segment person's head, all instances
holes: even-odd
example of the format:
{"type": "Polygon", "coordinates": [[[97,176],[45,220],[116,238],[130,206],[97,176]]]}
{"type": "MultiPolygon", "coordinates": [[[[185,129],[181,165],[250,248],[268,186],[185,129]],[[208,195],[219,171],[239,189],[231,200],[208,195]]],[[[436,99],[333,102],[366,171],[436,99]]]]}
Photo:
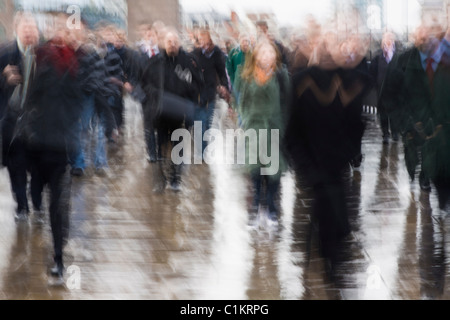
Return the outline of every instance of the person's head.
{"type": "Polygon", "coordinates": [[[127,36],[125,31],[121,29],[117,29],[115,33],[114,43],[113,41],[113,43],[115,48],[119,49],[123,47],[127,44],[127,36]]]}
{"type": "Polygon", "coordinates": [[[268,25],[266,21],[260,20],[262,21],[257,21],[256,24],[257,32],[259,36],[262,35],[268,36],[268,25]]]}
{"type": "Polygon", "coordinates": [[[53,29],[49,35],[53,43],[59,45],[65,45],[75,47],[77,42],[77,33],[72,29],[67,26],[67,20],[69,16],[64,13],[58,13],[54,18],[53,29]]]}
{"type": "Polygon", "coordinates": [[[152,44],[157,45],[160,49],[164,48],[164,43],[166,30],[167,28],[163,21],[157,20],[152,25],[152,44]]]}
{"type": "Polygon", "coordinates": [[[150,34],[151,28],[152,30],[151,24],[143,23],[138,26],[137,31],[138,35],[141,40],[148,41],[150,40],[150,34]]]}
{"type": "Polygon", "coordinates": [[[179,52],[181,45],[179,35],[177,31],[173,28],[167,28],[164,34],[164,48],[168,56],[177,56],[179,52]]]}
{"type": "Polygon", "coordinates": [[[271,43],[269,41],[265,41],[260,43],[257,47],[254,52],[256,65],[262,69],[267,70],[268,70],[275,67],[277,62],[277,50],[275,46],[271,43]]]}
{"type": "Polygon", "coordinates": [[[239,43],[241,51],[245,53],[249,51],[250,47],[251,40],[249,35],[245,33],[242,33],[239,37],[239,43]]]}
{"type": "Polygon", "coordinates": [[[434,25],[436,24],[422,23],[416,30],[414,36],[415,45],[418,50],[427,55],[432,55],[436,51],[439,46],[440,41],[442,36],[443,29],[439,26],[434,25]]]}
{"type": "Polygon", "coordinates": [[[100,28],[100,34],[103,40],[107,43],[114,44],[116,40],[116,29],[114,26],[110,25],[106,25],[106,26],[100,28]]]}
{"type": "Polygon", "coordinates": [[[209,31],[205,29],[201,29],[198,34],[198,38],[199,44],[201,48],[207,50],[213,47],[214,45],[213,41],[212,40],[211,35],[209,31]]]}
{"type": "Polygon", "coordinates": [[[386,52],[387,51],[391,51],[395,49],[395,35],[391,32],[387,32],[383,34],[383,35],[381,43],[382,50],[386,52]]]}
{"type": "Polygon", "coordinates": [[[23,46],[27,47],[28,46],[34,46],[38,44],[39,38],[39,30],[35,19],[33,15],[29,12],[18,12],[15,16],[14,21],[15,33],[17,38],[23,46]]]}
{"type": "Polygon", "coordinates": [[[89,25],[83,20],[82,19],[78,27],[71,30],[72,34],[72,42],[70,45],[76,50],[81,46],[85,44],[89,43],[92,41],[89,39],[89,35],[91,31],[89,25]]]}
{"type": "Polygon", "coordinates": [[[258,68],[268,71],[277,69],[281,67],[281,55],[278,49],[275,44],[271,41],[266,40],[262,40],[257,43],[248,59],[245,60],[244,68],[242,72],[242,78],[248,81],[249,80],[254,77],[255,71],[258,68]]]}

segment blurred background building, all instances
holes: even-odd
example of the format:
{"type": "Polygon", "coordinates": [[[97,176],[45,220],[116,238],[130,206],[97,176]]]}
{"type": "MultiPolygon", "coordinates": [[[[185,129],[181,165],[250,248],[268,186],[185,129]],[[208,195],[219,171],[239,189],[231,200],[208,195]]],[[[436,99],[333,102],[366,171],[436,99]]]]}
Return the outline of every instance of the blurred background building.
{"type": "MultiPolygon", "coordinates": [[[[13,37],[12,22],[14,12],[19,9],[32,10],[38,18],[40,29],[44,30],[51,25],[51,17],[57,12],[66,11],[69,5],[75,5],[80,8],[82,17],[92,26],[101,21],[109,21],[128,31],[129,39],[134,42],[137,38],[136,30],[139,24],[146,23],[152,23],[158,20],[162,21],[166,24],[182,28],[192,28],[196,26],[207,26],[217,33],[229,37],[235,37],[237,26],[254,29],[256,20],[267,20],[271,32],[278,33],[286,26],[281,18],[276,15],[278,3],[259,1],[260,7],[256,5],[250,10],[237,12],[231,9],[226,12],[218,10],[220,4],[231,2],[231,0],[215,0],[203,1],[207,4],[193,11],[194,3],[200,2],[192,0],[0,0],[0,42],[13,37]]],[[[432,16],[440,20],[446,29],[449,24],[450,0],[319,0],[316,4],[304,1],[292,2],[292,14],[296,17],[296,13],[303,17],[307,9],[301,10],[297,9],[304,5],[311,9],[315,6],[317,10],[326,14],[327,20],[340,35],[359,34],[369,35],[375,42],[380,38],[382,33],[388,30],[396,32],[402,41],[409,42],[410,34],[424,16],[432,16]]],[[[299,24],[303,23],[305,18],[299,18],[299,24]]],[[[233,3],[244,3],[235,0],[233,3]]]]}
{"type": "Polygon", "coordinates": [[[134,41],[137,36],[134,31],[140,23],[151,23],[157,20],[179,27],[181,19],[180,6],[178,0],[73,0],[0,0],[0,42],[13,37],[13,28],[12,21],[15,10],[26,10],[34,12],[38,21],[39,27],[43,32],[52,26],[52,18],[56,12],[67,12],[68,6],[76,6],[80,8],[82,18],[92,27],[101,21],[106,21],[112,23],[125,30],[129,31],[130,40],[134,41]]]}

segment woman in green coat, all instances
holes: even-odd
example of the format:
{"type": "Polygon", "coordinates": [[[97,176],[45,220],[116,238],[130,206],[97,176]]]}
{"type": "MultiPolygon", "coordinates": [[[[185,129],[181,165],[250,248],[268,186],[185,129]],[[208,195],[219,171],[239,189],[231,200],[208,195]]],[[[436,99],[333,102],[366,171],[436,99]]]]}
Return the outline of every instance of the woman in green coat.
{"type": "Polygon", "coordinates": [[[246,137],[252,137],[251,133],[256,133],[257,141],[252,138],[246,146],[246,165],[253,184],[253,200],[250,218],[256,218],[262,198],[265,196],[269,213],[269,219],[276,223],[279,213],[275,201],[279,190],[281,175],[286,168],[286,163],[280,143],[283,139],[285,128],[285,108],[290,89],[290,79],[286,68],[281,62],[281,55],[276,46],[271,41],[264,41],[256,45],[253,52],[247,59],[241,73],[237,73],[235,81],[235,89],[237,93],[237,110],[241,118],[241,125],[246,137]]]}

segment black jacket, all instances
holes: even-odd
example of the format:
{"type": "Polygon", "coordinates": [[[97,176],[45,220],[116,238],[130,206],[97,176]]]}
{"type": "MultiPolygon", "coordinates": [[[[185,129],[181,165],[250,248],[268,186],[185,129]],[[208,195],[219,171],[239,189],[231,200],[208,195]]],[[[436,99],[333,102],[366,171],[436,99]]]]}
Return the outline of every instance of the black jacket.
{"type": "Polygon", "coordinates": [[[99,117],[103,119],[106,130],[106,135],[109,137],[114,129],[117,127],[115,121],[110,105],[108,103],[108,97],[120,95],[120,91],[118,87],[109,81],[109,76],[106,68],[105,61],[97,52],[94,48],[83,46],[77,50],[77,56],[79,64],[78,77],[80,88],[83,94],[89,96],[94,96],[95,102],[95,111],[99,117]]]}
{"type": "Polygon", "coordinates": [[[3,75],[3,71],[7,65],[19,66],[19,71],[21,74],[22,64],[22,55],[15,40],[6,44],[0,49],[0,116],[1,122],[2,144],[2,164],[6,166],[8,164],[8,160],[11,150],[12,152],[11,145],[14,139],[14,136],[17,120],[20,115],[19,111],[12,107],[8,107],[8,103],[11,97],[15,87],[7,84],[6,79],[3,75]]]}
{"type": "Polygon", "coordinates": [[[203,53],[201,48],[198,48],[193,51],[193,53],[199,61],[203,74],[205,85],[202,90],[200,96],[201,101],[200,102],[200,106],[206,106],[207,103],[216,99],[217,90],[217,86],[221,85],[228,89],[229,89],[229,83],[227,74],[226,69],[226,57],[219,47],[215,46],[212,55],[208,55],[203,53]]]}
{"type": "Polygon", "coordinates": [[[325,70],[318,67],[311,67],[294,75],[292,96],[285,137],[285,146],[290,158],[291,165],[306,178],[307,183],[319,184],[340,173],[354,156],[358,148],[356,141],[360,139],[363,128],[361,116],[361,100],[370,86],[370,81],[367,74],[356,69],[343,69],[325,70]],[[341,83],[339,89],[333,89],[335,79],[339,79],[341,83]]]}
{"type": "Polygon", "coordinates": [[[75,53],[68,59],[59,60],[62,55],[55,54],[58,49],[51,43],[47,43],[36,50],[36,71],[27,102],[22,132],[32,153],[47,154],[49,161],[67,161],[68,144],[73,142],[68,139],[70,135],[68,130],[73,127],[74,123],[79,120],[81,99],[82,99],[82,88],[78,72],[79,65],[75,53]]]}
{"type": "Polygon", "coordinates": [[[197,60],[194,56],[181,49],[179,53],[176,57],[170,57],[163,51],[158,55],[149,60],[142,73],[141,82],[142,87],[147,97],[156,102],[163,90],[189,100],[197,105],[199,100],[199,95],[204,83],[203,77],[197,60]]]}
{"type": "Polygon", "coordinates": [[[22,65],[22,56],[20,51],[18,47],[17,41],[13,41],[5,44],[0,48],[0,118],[4,118],[3,117],[5,113],[8,101],[12,94],[14,89],[14,87],[7,84],[6,79],[3,74],[3,71],[7,65],[11,65],[18,66],[21,73],[22,65]]]}

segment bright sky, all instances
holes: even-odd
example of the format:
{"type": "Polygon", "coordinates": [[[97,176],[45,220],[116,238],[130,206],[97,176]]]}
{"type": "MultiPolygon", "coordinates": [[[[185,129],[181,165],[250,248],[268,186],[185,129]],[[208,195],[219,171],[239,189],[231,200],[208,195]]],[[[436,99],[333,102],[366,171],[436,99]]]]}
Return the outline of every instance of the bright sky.
{"type": "Polygon", "coordinates": [[[251,12],[273,12],[277,17],[279,24],[299,24],[303,17],[310,13],[320,20],[329,14],[330,4],[331,0],[257,0],[180,0],[180,3],[186,12],[201,11],[208,11],[212,9],[221,13],[229,14],[231,10],[235,10],[237,13],[250,11],[251,12]]]}
{"type": "MultiPolygon", "coordinates": [[[[231,10],[235,10],[237,13],[249,11],[267,11],[275,13],[280,24],[297,25],[301,22],[306,15],[311,14],[319,20],[325,19],[331,15],[331,7],[332,0],[180,0],[180,3],[186,12],[199,11],[208,11],[213,9],[220,13],[229,14],[231,10]]],[[[420,18],[420,6],[418,0],[385,0],[387,10],[385,11],[388,26],[396,31],[401,32],[406,30],[406,24],[408,24],[410,29],[417,25],[420,18]],[[408,16],[405,12],[408,11],[408,16]]]]}

